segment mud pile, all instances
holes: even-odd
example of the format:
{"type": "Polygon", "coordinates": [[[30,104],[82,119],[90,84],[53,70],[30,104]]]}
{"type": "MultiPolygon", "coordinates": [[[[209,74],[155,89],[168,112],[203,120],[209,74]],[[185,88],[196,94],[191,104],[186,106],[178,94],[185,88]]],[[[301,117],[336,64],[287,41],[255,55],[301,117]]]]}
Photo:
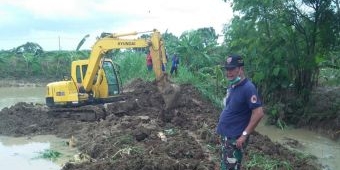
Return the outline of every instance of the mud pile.
{"type": "MultiPolygon", "coordinates": [[[[56,118],[49,114],[47,107],[28,103],[19,103],[9,108],[4,108],[0,113],[0,135],[19,136],[27,136],[52,134],[63,138],[72,139],[72,144],[88,157],[85,161],[76,163],[67,163],[62,169],[67,170],[107,170],[111,169],[128,170],[208,170],[217,169],[219,164],[218,144],[215,129],[220,110],[215,108],[207,101],[202,98],[195,88],[190,85],[181,85],[181,95],[178,99],[177,107],[170,110],[165,110],[165,104],[161,95],[154,84],[137,79],[125,88],[126,101],[108,104],[105,105],[105,119],[95,122],[85,122],[63,118],[56,118]]],[[[290,163],[294,169],[307,170],[318,169],[311,160],[302,159],[279,144],[273,142],[267,137],[255,133],[251,136],[248,151],[245,156],[245,160],[249,161],[249,152],[256,152],[272,158],[290,163]]],[[[286,169],[286,167],[277,167],[277,169],[286,169]]]]}

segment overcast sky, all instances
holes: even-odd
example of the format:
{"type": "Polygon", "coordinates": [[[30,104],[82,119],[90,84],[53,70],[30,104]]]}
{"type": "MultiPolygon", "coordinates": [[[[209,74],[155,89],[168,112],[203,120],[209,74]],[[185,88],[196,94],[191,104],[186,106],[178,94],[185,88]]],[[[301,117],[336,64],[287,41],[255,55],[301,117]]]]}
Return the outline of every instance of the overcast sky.
{"type": "Polygon", "coordinates": [[[76,49],[78,42],[87,34],[91,34],[81,49],[89,49],[95,43],[95,38],[103,32],[122,33],[148,31],[156,28],[162,33],[167,31],[174,34],[179,37],[182,32],[205,27],[214,27],[217,33],[221,33],[223,25],[229,22],[232,16],[231,6],[221,0],[0,0],[0,50],[8,50],[26,43],[27,42],[35,42],[42,46],[44,50],[72,50],[76,49]]]}

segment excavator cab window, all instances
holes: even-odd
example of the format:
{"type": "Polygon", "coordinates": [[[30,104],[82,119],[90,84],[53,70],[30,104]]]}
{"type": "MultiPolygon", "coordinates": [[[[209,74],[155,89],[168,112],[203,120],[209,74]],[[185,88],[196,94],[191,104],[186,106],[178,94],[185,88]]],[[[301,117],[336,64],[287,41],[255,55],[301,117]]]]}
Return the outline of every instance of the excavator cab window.
{"type": "Polygon", "coordinates": [[[76,65],[76,73],[77,83],[81,83],[82,81],[81,73],[79,64],[77,67],[76,65]]]}
{"type": "Polygon", "coordinates": [[[119,83],[117,77],[117,73],[112,63],[107,61],[106,60],[103,64],[103,67],[108,84],[109,94],[111,96],[116,95],[120,93],[119,89],[119,83]]]}
{"type": "Polygon", "coordinates": [[[87,66],[89,65],[77,65],[76,68],[76,73],[77,83],[82,83],[83,80],[85,76],[87,70],[87,66]],[[80,68],[81,66],[81,70],[80,68]]]}
{"type": "Polygon", "coordinates": [[[82,72],[83,78],[82,79],[86,78],[85,77],[88,65],[87,64],[85,65],[80,66],[82,67],[82,72]]]}

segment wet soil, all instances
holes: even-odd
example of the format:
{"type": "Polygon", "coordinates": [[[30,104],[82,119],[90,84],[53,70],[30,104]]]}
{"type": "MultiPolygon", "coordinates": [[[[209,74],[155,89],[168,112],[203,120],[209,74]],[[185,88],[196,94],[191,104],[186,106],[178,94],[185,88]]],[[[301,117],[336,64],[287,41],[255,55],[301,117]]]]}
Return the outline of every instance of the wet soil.
{"type": "MultiPolygon", "coordinates": [[[[82,153],[83,157],[88,157],[84,161],[76,163],[68,163],[63,166],[62,170],[91,170],[95,169],[106,170],[112,169],[127,170],[211,170],[218,169],[219,161],[218,136],[214,133],[220,110],[201,97],[198,91],[192,85],[181,85],[181,95],[178,99],[177,106],[169,110],[165,110],[165,103],[155,84],[136,79],[125,88],[126,101],[107,104],[103,107],[105,111],[105,118],[99,121],[89,122],[59,118],[50,115],[46,106],[27,103],[19,103],[9,108],[4,108],[0,113],[0,135],[17,136],[50,135],[71,139],[68,144],[78,148],[82,153]]],[[[279,144],[273,142],[267,137],[255,132],[251,135],[244,162],[249,162],[251,152],[261,154],[280,161],[289,162],[295,170],[307,170],[320,169],[313,159],[303,158],[279,144]]],[[[287,167],[276,167],[280,170],[287,167]]],[[[255,167],[251,169],[261,169],[255,167]]]]}

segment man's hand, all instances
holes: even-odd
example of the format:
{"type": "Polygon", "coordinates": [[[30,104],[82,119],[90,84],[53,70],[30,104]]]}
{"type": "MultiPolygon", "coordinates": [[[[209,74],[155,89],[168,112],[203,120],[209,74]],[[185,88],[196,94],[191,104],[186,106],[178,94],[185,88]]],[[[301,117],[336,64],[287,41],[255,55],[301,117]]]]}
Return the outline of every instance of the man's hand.
{"type": "Polygon", "coordinates": [[[247,136],[241,135],[236,141],[236,146],[239,150],[240,149],[242,148],[244,143],[245,143],[247,136]]]}

